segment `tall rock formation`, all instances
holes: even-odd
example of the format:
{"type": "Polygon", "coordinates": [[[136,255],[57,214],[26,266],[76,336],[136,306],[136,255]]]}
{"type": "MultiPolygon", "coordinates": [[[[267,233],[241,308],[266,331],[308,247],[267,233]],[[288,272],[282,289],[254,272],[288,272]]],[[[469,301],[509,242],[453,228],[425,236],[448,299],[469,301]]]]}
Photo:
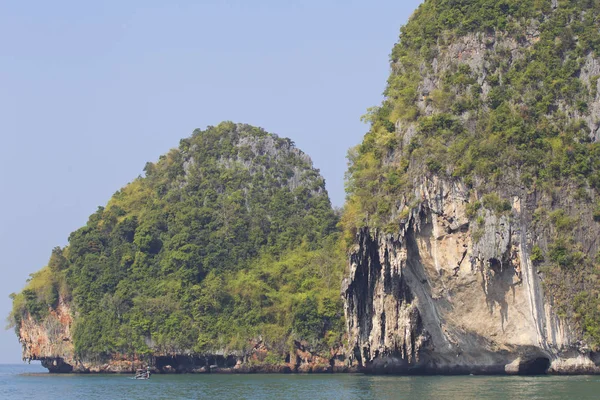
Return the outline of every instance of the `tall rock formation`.
{"type": "Polygon", "coordinates": [[[599,248],[598,193],[600,105],[597,19],[600,7],[596,2],[460,1],[426,0],[406,25],[392,53],[392,69],[384,103],[365,116],[372,125],[362,144],[350,154],[349,199],[343,221],[350,246],[349,270],[342,286],[352,356],[366,370],[381,373],[600,373],[600,357],[597,353],[600,327],[597,255],[599,248]]]}

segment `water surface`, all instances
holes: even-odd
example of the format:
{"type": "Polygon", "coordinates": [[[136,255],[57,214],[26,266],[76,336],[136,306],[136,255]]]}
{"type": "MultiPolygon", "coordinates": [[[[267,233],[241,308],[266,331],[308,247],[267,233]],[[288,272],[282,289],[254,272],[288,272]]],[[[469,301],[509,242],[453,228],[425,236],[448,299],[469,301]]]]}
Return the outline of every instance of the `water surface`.
{"type": "Polygon", "coordinates": [[[527,399],[600,399],[600,377],[592,376],[562,377],[550,376],[528,377],[484,376],[459,376],[455,377],[437,376],[419,377],[371,376],[342,374],[312,375],[223,375],[213,374],[185,375],[154,375],[147,381],[135,380],[123,375],[50,375],[40,365],[0,365],[0,399],[32,399],[41,400],[50,399],[71,400],[130,399],[134,400],[163,399],[328,399],[527,399]]]}

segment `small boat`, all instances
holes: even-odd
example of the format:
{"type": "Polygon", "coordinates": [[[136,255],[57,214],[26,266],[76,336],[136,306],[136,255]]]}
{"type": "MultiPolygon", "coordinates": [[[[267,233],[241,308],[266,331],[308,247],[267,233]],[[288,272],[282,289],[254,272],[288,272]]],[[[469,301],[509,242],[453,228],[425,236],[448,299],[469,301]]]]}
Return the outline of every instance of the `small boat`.
{"type": "Polygon", "coordinates": [[[146,370],[142,369],[138,369],[134,378],[132,379],[139,379],[146,380],[150,378],[150,370],[149,366],[146,370]]]}

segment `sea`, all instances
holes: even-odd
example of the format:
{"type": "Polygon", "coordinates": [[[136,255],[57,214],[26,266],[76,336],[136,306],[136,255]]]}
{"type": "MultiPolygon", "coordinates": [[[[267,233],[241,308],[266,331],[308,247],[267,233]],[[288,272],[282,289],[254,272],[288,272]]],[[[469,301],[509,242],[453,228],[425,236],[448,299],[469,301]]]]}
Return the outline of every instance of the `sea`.
{"type": "Polygon", "coordinates": [[[60,375],[50,374],[39,365],[18,364],[14,365],[0,365],[0,399],[40,400],[51,399],[69,400],[132,399],[148,400],[153,399],[442,399],[446,400],[463,399],[600,399],[600,376],[537,376],[533,377],[485,376],[377,376],[354,374],[264,375],[260,374],[240,375],[207,374],[185,375],[152,375],[150,380],[135,380],[126,375],[82,375],[72,374],[60,375]]]}

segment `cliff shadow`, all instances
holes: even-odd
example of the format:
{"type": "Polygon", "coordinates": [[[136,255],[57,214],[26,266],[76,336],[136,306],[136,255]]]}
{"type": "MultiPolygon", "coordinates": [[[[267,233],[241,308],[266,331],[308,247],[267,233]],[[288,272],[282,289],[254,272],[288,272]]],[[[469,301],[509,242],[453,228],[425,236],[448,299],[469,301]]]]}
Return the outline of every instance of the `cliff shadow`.
{"type": "MultiPolygon", "coordinates": [[[[367,342],[373,328],[373,323],[370,317],[374,311],[373,299],[375,295],[375,287],[382,270],[382,265],[378,250],[379,246],[376,238],[371,237],[367,229],[360,232],[359,247],[360,250],[352,254],[350,262],[356,266],[355,274],[345,293],[348,308],[355,311],[358,325],[358,330],[361,342],[367,342]]],[[[357,348],[354,355],[359,361],[363,359],[368,359],[368,354],[362,354],[357,348]]],[[[363,348],[362,351],[368,351],[363,348]]]]}
{"type": "Polygon", "coordinates": [[[483,283],[482,283],[486,297],[487,305],[491,316],[498,310],[500,316],[502,329],[504,331],[505,325],[508,321],[509,317],[508,308],[508,301],[509,291],[515,298],[515,288],[521,281],[514,282],[514,277],[518,274],[511,263],[501,263],[497,258],[489,258],[489,268],[481,268],[483,283]]]}

